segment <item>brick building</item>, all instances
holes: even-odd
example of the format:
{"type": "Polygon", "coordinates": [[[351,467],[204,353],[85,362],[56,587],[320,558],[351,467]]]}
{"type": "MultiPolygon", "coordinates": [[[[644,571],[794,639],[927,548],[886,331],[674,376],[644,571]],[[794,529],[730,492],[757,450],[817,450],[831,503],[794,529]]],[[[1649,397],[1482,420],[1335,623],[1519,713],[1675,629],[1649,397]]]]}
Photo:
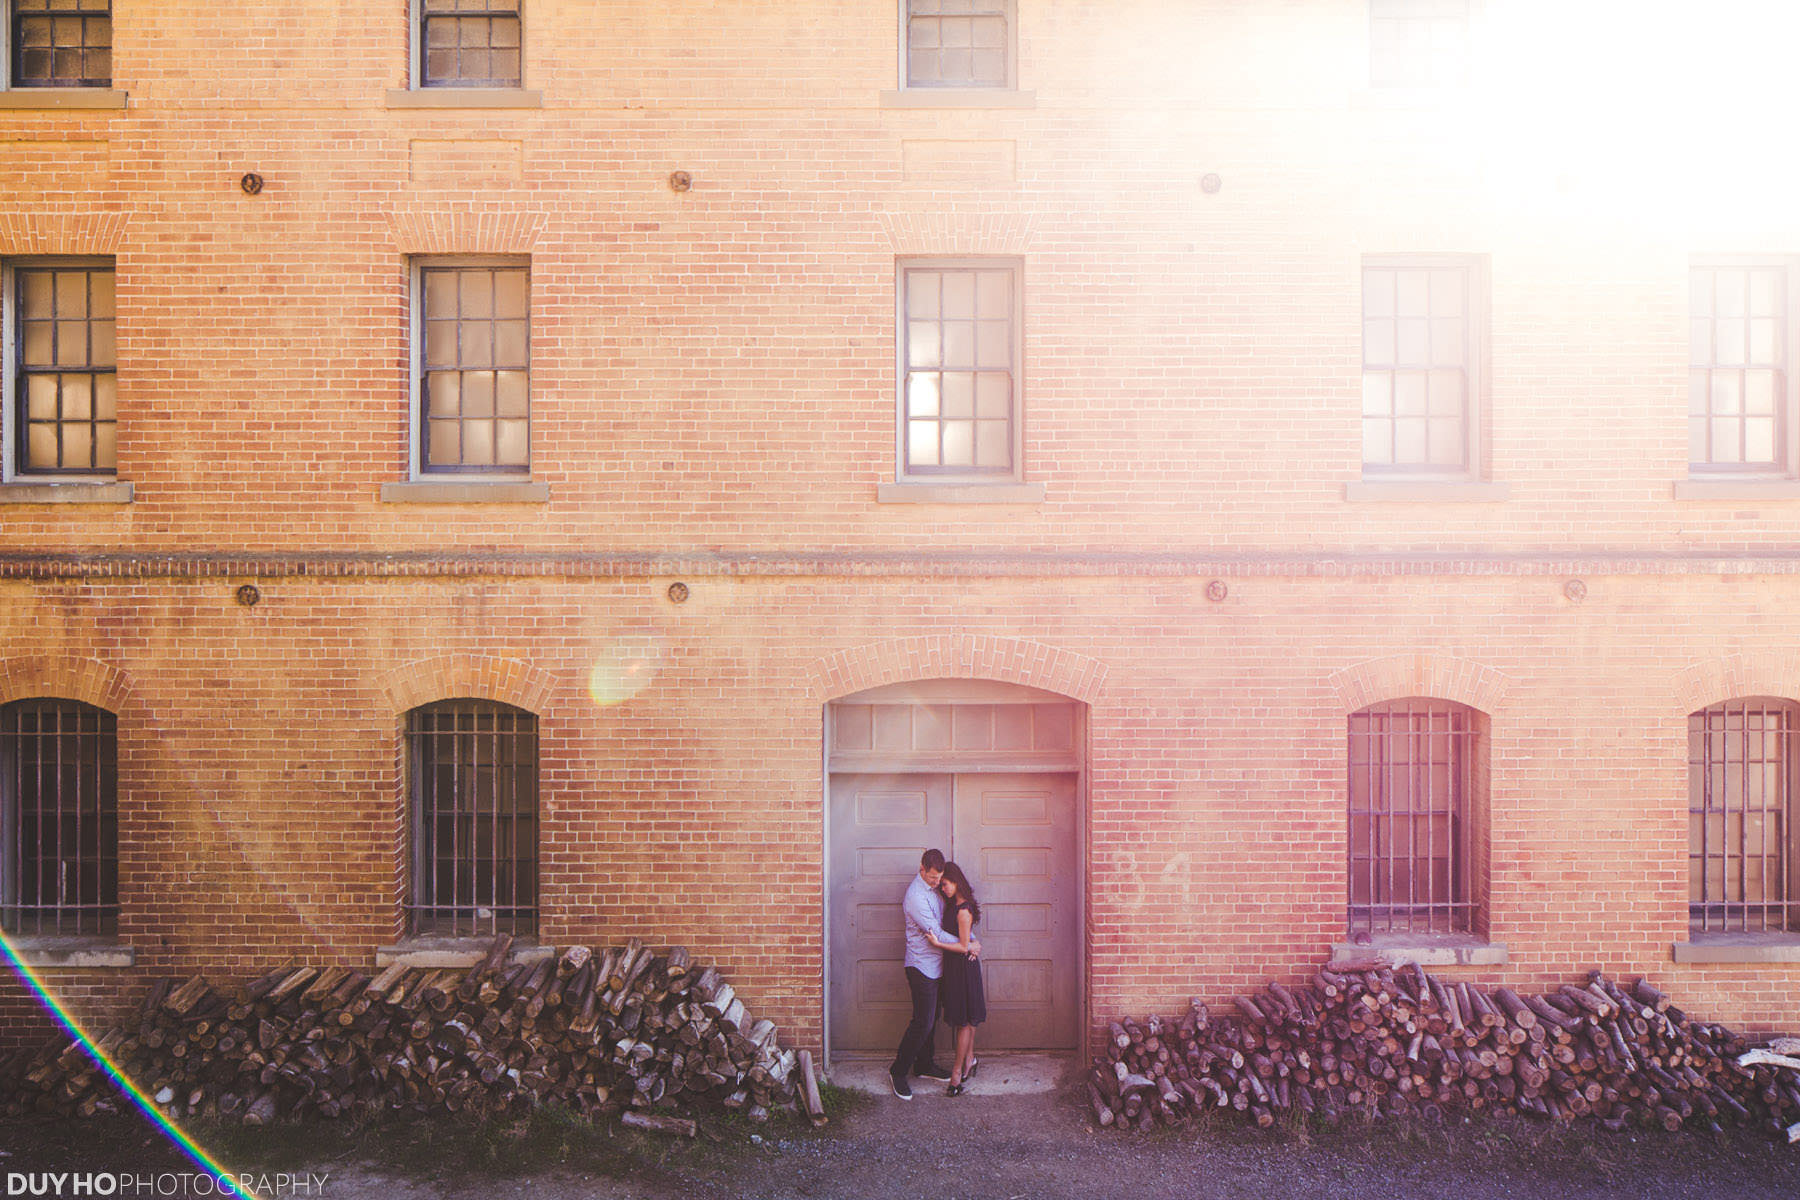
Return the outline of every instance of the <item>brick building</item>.
{"type": "MultiPolygon", "coordinates": [[[[640,935],[727,963],[742,994],[796,1043],[842,1053],[886,1045],[903,1017],[894,900],[926,842],[965,860],[988,905],[990,1044],[1070,1049],[1104,1019],[1304,976],[1359,933],[1515,986],[1569,980],[1590,966],[1649,974],[1693,1011],[1755,1029],[1793,1026],[1800,965],[1793,705],[1800,700],[1795,224],[1757,165],[1644,180],[1630,143],[1493,76],[1505,6],[1356,0],[887,0],[714,2],[309,0],[302,4],[12,0],[0,146],[7,366],[0,508],[0,905],[9,937],[80,1010],[103,1017],[166,973],[242,974],[284,958],[449,961],[496,926],[548,945],[640,935]]],[[[36,1030],[10,981],[0,992],[7,1038],[36,1030]]]]}

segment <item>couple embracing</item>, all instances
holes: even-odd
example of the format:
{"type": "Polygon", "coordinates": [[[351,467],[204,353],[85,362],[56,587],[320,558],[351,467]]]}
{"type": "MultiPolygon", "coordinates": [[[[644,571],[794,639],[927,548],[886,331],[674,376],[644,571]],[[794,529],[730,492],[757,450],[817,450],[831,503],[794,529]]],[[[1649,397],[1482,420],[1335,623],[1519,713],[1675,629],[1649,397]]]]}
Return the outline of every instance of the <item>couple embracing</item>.
{"type": "Polygon", "coordinates": [[[894,1094],[905,1101],[913,1098],[908,1075],[950,1082],[945,1095],[962,1095],[965,1082],[975,1074],[979,1062],[974,1055],[975,1026],[986,1020],[985,999],[979,961],[980,943],[972,933],[981,911],[964,872],[935,848],[925,851],[917,876],[909,883],[903,902],[906,974],[913,1012],[890,1071],[894,1094]],[[933,1035],[940,1001],[948,1024],[954,1029],[955,1060],[948,1072],[934,1061],[933,1035]]]}

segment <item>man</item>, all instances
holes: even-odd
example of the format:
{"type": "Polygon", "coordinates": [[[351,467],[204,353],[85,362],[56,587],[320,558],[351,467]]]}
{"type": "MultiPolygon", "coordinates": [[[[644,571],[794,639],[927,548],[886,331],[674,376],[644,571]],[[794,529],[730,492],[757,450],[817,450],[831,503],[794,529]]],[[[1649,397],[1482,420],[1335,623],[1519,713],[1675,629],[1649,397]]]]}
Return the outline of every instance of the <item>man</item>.
{"type": "MultiPolygon", "coordinates": [[[[943,900],[937,889],[946,861],[940,850],[933,848],[924,852],[917,876],[909,884],[902,903],[905,946],[905,972],[911,996],[912,1016],[890,1070],[894,1094],[905,1101],[912,1098],[908,1074],[938,1080],[950,1080],[950,1072],[935,1063],[933,1037],[938,1005],[938,987],[942,974],[942,952],[932,944],[930,933],[941,933],[943,900]]],[[[971,958],[979,955],[980,943],[971,938],[971,958]]]]}

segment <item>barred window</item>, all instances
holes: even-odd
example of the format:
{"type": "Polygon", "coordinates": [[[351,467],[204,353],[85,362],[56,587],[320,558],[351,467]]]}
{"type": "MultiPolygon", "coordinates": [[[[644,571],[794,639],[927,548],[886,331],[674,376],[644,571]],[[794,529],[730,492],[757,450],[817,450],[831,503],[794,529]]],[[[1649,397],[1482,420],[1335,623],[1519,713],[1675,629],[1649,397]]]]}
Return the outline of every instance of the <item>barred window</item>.
{"type": "Polygon", "coordinates": [[[902,477],[1008,477],[1015,474],[1018,431],[1019,378],[1018,265],[1012,262],[920,260],[902,265],[902,360],[901,431],[902,477]]]}
{"type": "Polygon", "coordinates": [[[1012,0],[905,0],[905,74],[908,87],[976,87],[1011,88],[1014,26],[1012,0]]]}
{"type": "Polygon", "coordinates": [[[15,265],[12,271],[16,345],[13,390],[14,463],[18,475],[113,475],[116,470],[116,396],[114,272],[112,266],[34,263],[15,265]]]}
{"type": "Polygon", "coordinates": [[[118,846],[116,726],[113,714],[77,701],[36,698],[0,706],[0,927],[11,933],[30,935],[114,935],[118,911],[118,846]]]}
{"type": "Polygon", "coordinates": [[[11,84],[15,87],[110,87],[112,78],[112,36],[110,0],[13,0],[11,16],[11,84]]]}
{"type": "Polygon", "coordinates": [[[1787,932],[1800,930],[1800,893],[1796,892],[1792,868],[1796,854],[1793,837],[1796,714],[1800,707],[1783,699],[1751,698],[1730,700],[1701,710],[1689,716],[1689,916],[1693,932],[1787,932]]]}
{"type": "Polygon", "coordinates": [[[1375,87],[1438,87],[1461,83],[1467,76],[1469,49],[1469,0],[1369,0],[1371,85],[1375,87]]]}
{"type": "Polygon", "coordinates": [[[1697,265],[1690,274],[1689,458],[1691,471],[1780,471],[1789,469],[1787,449],[1792,406],[1786,360],[1788,355],[1787,270],[1779,263],[1760,265],[1697,265]]]}
{"type": "Polygon", "coordinates": [[[1363,269],[1363,461],[1365,474],[1465,475],[1471,471],[1477,373],[1475,265],[1438,256],[1368,262],[1363,269]]]}
{"type": "Polygon", "coordinates": [[[412,851],[411,887],[407,903],[410,932],[421,935],[487,936],[501,931],[524,936],[536,931],[538,885],[538,728],[534,714],[495,702],[465,699],[432,703],[410,711],[407,720],[412,851]]]}
{"type": "Polygon", "coordinates": [[[1463,705],[1435,700],[1414,699],[1366,707],[1349,717],[1349,906],[1349,932],[1466,933],[1477,930],[1473,887],[1476,713],[1463,705]]]}
{"type": "Polygon", "coordinates": [[[420,472],[526,473],[529,469],[530,421],[529,392],[529,269],[519,262],[437,263],[426,261],[418,268],[420,322],[419,383],[420,472]]]}
{"type": "Polygon", "coordinates": [[[421,87],[474,87],[515,88],[522,87],[522,33],[521,0],[419,0],[420,35],[422,48],[421,87]]]}

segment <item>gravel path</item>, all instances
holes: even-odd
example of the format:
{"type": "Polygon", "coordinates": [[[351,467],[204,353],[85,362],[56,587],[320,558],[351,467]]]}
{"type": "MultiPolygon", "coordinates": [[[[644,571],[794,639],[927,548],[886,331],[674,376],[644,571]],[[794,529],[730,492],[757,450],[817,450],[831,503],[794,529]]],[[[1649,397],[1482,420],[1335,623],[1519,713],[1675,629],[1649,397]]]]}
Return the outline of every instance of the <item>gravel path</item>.
{"type": "MultiPolygon", "coordinates": [[[[1800,1197],[1800,1152],[1753,1135],[1711,1137],[1621,1134],[1498,1117],[1444,1128],[1359,1126],[1335,1132],[1259,1131],[1232,1120],[1143,1136],[1096,1130],[1068,1086],[1044,1094],[942,1096],[938,1086],[921,1084],[910,1104],[885,1096],[871,1098],[820,1134],[752,1135],[739,1125],[694,1142],[589,1135],[552,1170],[492,1173],[454,1166],[446,1153],[378,1154],[388,1133],[365,1134],[354,1148],[329,1130],[287,1132],[277,1169],[298,1169],[297,1152],[309,1171],[327,1175],[326,1200],[416,1200],[527,1196],[537,1200],[736,1200],[877,1200],[1019,1200],[1060,1197],[1192,1200],[1244,1197],[1343,1200],[1452,1197],[1456,1200],[1637,1200],[1642,1197],[1747,1200],[1800,1197]]],[[[178,1163],[167,1146],[143,1128],[120,1125],[111,1129],[0,1126],[0,1169],[126,1169],[178,1163]]],[[[439,1127],[443,1140],[464,1136],[439,1127]]]]}

